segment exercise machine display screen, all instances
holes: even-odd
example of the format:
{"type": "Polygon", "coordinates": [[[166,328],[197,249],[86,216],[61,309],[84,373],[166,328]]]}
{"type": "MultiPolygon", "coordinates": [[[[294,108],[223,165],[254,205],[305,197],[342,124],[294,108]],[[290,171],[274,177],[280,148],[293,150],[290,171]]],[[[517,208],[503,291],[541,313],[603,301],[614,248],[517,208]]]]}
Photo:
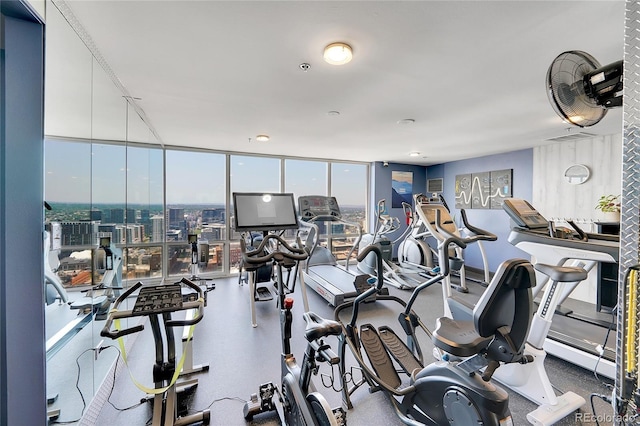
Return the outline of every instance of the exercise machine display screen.
{"type": "Polygon", "coordinates": [[[292,193],[233,193],[234,212],[235,222],[235,230],[239,232],[248,231],[268,231],[273,230],[296,229],[299,227],[297,219],[294,197],[292,193]]]}
{"type": "Polygon", "coordinates": [[[111,237],[109,236],[103,236],[99,237],[99,247],[103,247],[102,248],[106,247],[110,247],[111,243],[111,237]]]}
{"type": "Polygon", "coordinates": [[[323,196],[302,196],[298,198],[299,212],[301,219],[307,221],[316,218],[322,218],[322,220],[340,220],[342,216],[336,199],[335,197],[323,196]]]}
{"type": "Polygon", "coordinates": [[[518,226],[530,229],[544,228],[548,228],[548,221],[533,207],[526,201],[521,199],[520,199],[510,198],[504,200],[503,207],[504,209],[511,218],[518,226]]]}

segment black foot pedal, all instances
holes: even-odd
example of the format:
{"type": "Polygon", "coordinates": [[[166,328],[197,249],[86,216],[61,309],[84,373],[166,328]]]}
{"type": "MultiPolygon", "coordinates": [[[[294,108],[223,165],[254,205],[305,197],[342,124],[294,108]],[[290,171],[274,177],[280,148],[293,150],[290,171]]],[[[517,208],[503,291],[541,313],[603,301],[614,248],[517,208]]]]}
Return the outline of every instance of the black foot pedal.
{"type": "Polygon", "coordinates": [[[332,410],[333,412],[338,426],[347,426],[347,414],[345,410],[341,407],[339,407],[332,410]]]}
{"type": "Polygon", "coordinates": [[[261,384],[258,394],[252,394],[250,400],[246,402],[243,408],[243,413],[245,420],[250,421],[252,420],[254,415],[265,412],[272,411],[276,409],[273,399],[277,388],[271,383],[261,384]]]}
{"type": "Polygon", "coordinates": [[[258,301],[265,301],[272,300],[273,296],[271,292],[269,291],[267,287],[261,286],[262,287],[257,287],[255,293],[255,300],[258,301]]]}

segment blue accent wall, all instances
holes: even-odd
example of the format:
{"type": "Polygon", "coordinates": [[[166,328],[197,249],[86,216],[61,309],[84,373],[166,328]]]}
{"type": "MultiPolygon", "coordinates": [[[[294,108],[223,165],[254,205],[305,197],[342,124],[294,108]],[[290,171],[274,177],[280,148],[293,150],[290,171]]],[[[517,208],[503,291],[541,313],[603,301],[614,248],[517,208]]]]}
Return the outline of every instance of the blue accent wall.
{"type": "MultiPolygon", "coordinates": [[[[427,179],[443,178],[444,188],[443,195],[449,206],[456,223],[461,224],[459,211],[455,207],[455,179],[456,175],[491,171],[505,169],[513,169],[512,193],[514,198],[532,199],[533,177],[533,149],[528,149],[502,154],[492,155],[431,166],[427,167],[427,179]]],[[[478,209],[467,209],[466,212],[469,223],[475,226],[490,231],[499,237],[497,242],[483,242],[487,256],[490,270],[494,273],[502,261],[513,258],[530,258],[525,253],[508,243],[507,238],[510,231],[510,219],[504,210],[478,209]]],[[[482,268],[482,261],[480,253],[475,245],[470,245],[465,251],[465,263],[471,267],[482,268]]]]}

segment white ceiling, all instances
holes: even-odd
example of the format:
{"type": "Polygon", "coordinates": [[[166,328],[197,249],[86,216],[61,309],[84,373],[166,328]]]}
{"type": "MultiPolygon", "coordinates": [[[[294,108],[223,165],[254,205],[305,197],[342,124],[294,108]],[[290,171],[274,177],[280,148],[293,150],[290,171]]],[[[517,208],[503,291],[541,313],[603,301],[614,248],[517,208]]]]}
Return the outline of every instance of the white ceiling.
{"type": "Polygon", "coordinates": [[[432,164],[528,148],[547,143],[548,139],[582,131],[602,135],[622,132],[621,108],[611,110],[599,124],[583,130],[562,122],[548,102],[545,84],[546,70],[557,55],[566,50],[586,50],[604,65],[623,58],[625,1],[179,1],[66,1],[121,82],[138,101],[164,144],[234,151],[330,159],[432,164]],[[331,66],[322,61],[323,46],[336,41],[348,42],[355,52],[351,64],[331,66]],[[266,144],[254,141],[256,135],[266,133],[272,137],[266,144]],[[298,68],[303,61],[312,65],[307,73],[298,68]],[[399,119],[415,119],[415,124],[398,124],[399,119]],[[420,157],[409,157],[411,151],[420,151],[420,157]],[[340,116],[327,115],[328,111],[340,111],[340,116]]]}

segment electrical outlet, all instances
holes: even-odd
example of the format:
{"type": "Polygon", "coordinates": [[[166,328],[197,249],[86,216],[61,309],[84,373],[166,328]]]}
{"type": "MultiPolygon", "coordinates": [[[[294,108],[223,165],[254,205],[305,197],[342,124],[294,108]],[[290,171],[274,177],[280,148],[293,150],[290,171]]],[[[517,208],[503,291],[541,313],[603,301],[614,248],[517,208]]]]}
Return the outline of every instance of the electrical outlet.
{"type": "Polygon", "coordinates": [[[100,353],[100,349],[103,345],[104,341],[102,338],[94,348],[94,359],[97,361],[99,353],[100,353]]]}

